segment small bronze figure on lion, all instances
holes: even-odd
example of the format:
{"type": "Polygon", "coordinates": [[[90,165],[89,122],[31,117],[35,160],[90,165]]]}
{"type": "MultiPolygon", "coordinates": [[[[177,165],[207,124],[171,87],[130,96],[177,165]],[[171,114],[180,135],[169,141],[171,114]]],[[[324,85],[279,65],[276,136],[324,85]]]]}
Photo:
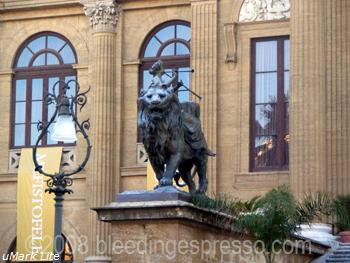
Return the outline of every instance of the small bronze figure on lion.
{"type": "Polygon", "coordinates": [[[142,134],[144,146],[159,183],[158,187],[173,185],[173,178],[179,187],[179,179],[181,178],[189,188],[191,194],[199,193],[204,195],[207,190],[208,183],[207,176],[207,166],[208,156],[216,156],[213,152],[209,150],[203,133],[201,128],[200,115],[200,107],[198,103],[192,102],[186,102],[180,103],[176,91],[182,83],[180,82],[176,88],[172,87],[172,83],[177,78],[175,70],[172,76],[168,81],[163,80],[164,71],[162,62],[158,60],[149,71],[153,78],[150,86],[141,90],[138,100],[138,126],[142,134]],[[196,172],[199,178],[199,185],[197,190],[193,177],[196,172]],[[192,168],[195,168],[193,174],[191,174],[192,168]]]}

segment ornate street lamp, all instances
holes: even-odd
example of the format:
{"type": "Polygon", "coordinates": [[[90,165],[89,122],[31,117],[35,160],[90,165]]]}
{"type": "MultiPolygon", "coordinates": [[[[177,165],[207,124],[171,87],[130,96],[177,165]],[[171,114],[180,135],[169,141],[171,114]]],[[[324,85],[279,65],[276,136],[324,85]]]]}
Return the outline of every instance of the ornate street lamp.
{"type": "Polygon", "coordinates": [[[54,84],[53,93],[49,93],[46,97],[46,101],[47,105],[53,104],[57,105],[55,111],[49,122],[46,124],[39,122],[38,127],[39,135],[33,150],[33,160],[35,167],[35,171],[48,177],[47,184],[48,188],[44,192],[55,193],[55,210],[54,251],[55,255],[59,254],[60,259],[53,262],[61,262],[61,254],[63,250],[62,233],[62,211],[64,196],[67,192],[69,194],[73,192],[69,187],[73,184],[73,180],[71,176],[83,170],[89,159],[92,146],[91,146],[89,138],[86,132],[90,126],[89,119],[79,123],[75,111],[76,107],[79,105],[81,110],[87,102],[86,94],[90,91],[79,93],[80,89],[79,83],[75,80],[71,80],[66,83],[62,81],[58,81],[54,84]],[[78,140],[76,135],[79,131],[81,133],[86,143],[86,154],[83,161],[74,171],[51,174],[44,171],[42,165],[39,164],[37,160],[37,149],[40,142],[45,135],[50,135],[52,140],[59,142],[70,143],[74,143],[78,140]],[[76,96],[67,97],[67,92],[70,88],[71,83],[76,84],[76,96]],[[63,93],[60,95],[55,92],[57,86],[63,85],[63,93]],[[49,127],[54,124],[52,135],[49,131],[49,127]]]}

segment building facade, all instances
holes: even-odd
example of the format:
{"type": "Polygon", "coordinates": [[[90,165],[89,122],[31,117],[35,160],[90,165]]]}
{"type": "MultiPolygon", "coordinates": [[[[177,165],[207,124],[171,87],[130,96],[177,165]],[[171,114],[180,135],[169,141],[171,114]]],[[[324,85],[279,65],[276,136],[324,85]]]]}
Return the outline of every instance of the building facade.
{"type": "MultiPolygon", "coordinates": [[[[243,199],[250,198],[280,185],[288,185],[299,198],[306,192],[327,191],[333,195],[350,194],[350,160],[347,154],[350,148],[350,46],[350,2],[346,0],[147,0],[80,0],[1,0],[0,6],[0,101],[2,108],[0,115],[0,252],[7,252],[16,237],[16,196],[17,174],[21,148],[32,146],[36,136],[37,119],[45,121],[50,115],[50,107],[43,106],[43,93],[52,90],[55,80],[77,79],[83,89],[91,88],[88,104],[78,118],[84,119],[90,117],[93,151],[87,168],[75,178],[73,186],[74,194],[66,197],[64,205],[63,232],[72,247],[83,245],[89,249],[87,253],[76,252],[73,256],[75,262],[93,261],[102,262],[106,254],[98,255],[94,249],[99,240],[107,239],[111,231],[110,226],[97,221],[95,213],[89,209],[110,203],[117,192],[146,188],[146,156],[137,131],[137,98],[140,88],[149,84],[148,68],[158,59],[162,59],[167,70],[179,69],[179,79],[201,96],[201,100],[185,91],[179,91],[179,99],[196,101],[200,104],[202,125],[210,148],[218,155],[210,159],[208,169],[209,193],[227,193],[243,199]]],[[[62,167],[69,170],[84,156],[84,147],[78,145],[64,145],[62,167]]],[[[42,146],[55,145],[48,138],[42,146]]]]}

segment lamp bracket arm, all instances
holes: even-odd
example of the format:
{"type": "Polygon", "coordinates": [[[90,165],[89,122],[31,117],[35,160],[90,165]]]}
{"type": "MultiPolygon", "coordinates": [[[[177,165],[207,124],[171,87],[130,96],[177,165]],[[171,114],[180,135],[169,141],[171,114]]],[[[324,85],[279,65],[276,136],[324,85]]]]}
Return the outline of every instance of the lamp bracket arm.
{"type": "Polygon", "coordinates": [[[78,128],[78,130],[83,136],[85,140],[86,144],[86,152],[85,157],[81,164],[80,164],[76,170],[69,173],[67,173],[63,176],[70,176],[79,172],[83,170],[87,163],[90,157],[92,147],[91,144],[90,140],[85,130],[87,130],[90,128],[90,124],[89,119],[88,119],[84,121],[80,124],[77,119],[76,115],[73,111],[72,113],[73,121],[74,121],[78,128]]]}
{"type": "MultiPolygon", "coordinates": [[[[82,93],[78,93],[76,96],[72,98],[72,101],[70,107],[70,111],[72,115],[72,118],[74,122],[77,126],[78,127],[77,131],[80,132],[85,140],[86,144],[86,152],[85,157],[81,164],[79,165],[77,169],[71,172],[63,174],[66,178],[67,177],[75,174],[83,170],[87,163],[90,157],[92,147],[91,144],[90,140],[86,132],[90,127],[90,123],[89,119],[83,121],[83,122],[79,123],[77,116],[73,108],[74,105],[77,104],[81,106],[80,111],[84,106],[86,104],[87,100],[86,94],[90,91],[90,86],[89,89],[86,91],[82,93]]],[[[80,89],[79,84],[74,80],[70,80],[75,82],[77,86],[77,92],[80,89]]],[[[69,81],[67,84],[68,85],[69,81]]]]}
{"type": "MultiPolygon", "coordinates": [[[[35,170],[35,171],[39,172],[39,173],[52,178],[52,177],[56,176],[55,175],[47,173],[43,170],[43,166],[38,163],[37,158],[37,149],[39,145],[40,142],[44,136],[44,135],[48,133],[48,129],[49,127],[54,121],[58,113],[58,104],[56,104],[56,108],[55,111],[50,120],[49,123],[45,124],[42,122],[40,120],[37,127],[40,132],[40,133],[33,149],[32,154],[35,170]]],[[[47,104],[51,104],[52,103],[51,101],[47,101],[47,104]]]]}

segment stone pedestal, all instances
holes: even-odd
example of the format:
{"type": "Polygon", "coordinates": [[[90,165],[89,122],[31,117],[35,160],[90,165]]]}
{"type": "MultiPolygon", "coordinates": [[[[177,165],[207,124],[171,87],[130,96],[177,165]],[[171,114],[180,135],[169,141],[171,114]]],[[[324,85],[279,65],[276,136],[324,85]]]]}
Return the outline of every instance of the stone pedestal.
{"type": "Polygon", "coordinates": [[[191,195],[187,192],[182,191],[173,186],[167,186],[163,187],[160,187],[155,190],[151,191],[144,190],[134,191],[126,191],[117,195],[116,198],[116,202],[134,202],[157,201],[164,201],[173,200],[190,201],[191,199],[191,195]]]}
{"type": "MultiPolygon", "coordinates": [[[[93,209],[97,212],[99,220],[111,223],[112,233],[108,246],[112,257],[112,262],[134,263],[139,262],[164,263],[200,263],[207,262],[220,263],[225,262],[256,263],[265,262],[263,255],[252,252],[254,247],[251,237],[234,231],[233,224],[233,217],[217,212],[197,207],[192,204],[177,197],[164,201],[167,192],[141,191],[138,199],[136,191],[119,194],[117,200],[133,200],[124,202],[114,202],[106,206],[93,209]],[[141,201],[141,197],[150,199],[150,195],[154,201],[141,201]]],[[[308,255],[278,255],[275,262],[308,262],[316,256],[307,254],[308,255]]],[[[312,246],[313,252],[322,254],[325,249],[314,250],[316,247],[312,246]]]]}

